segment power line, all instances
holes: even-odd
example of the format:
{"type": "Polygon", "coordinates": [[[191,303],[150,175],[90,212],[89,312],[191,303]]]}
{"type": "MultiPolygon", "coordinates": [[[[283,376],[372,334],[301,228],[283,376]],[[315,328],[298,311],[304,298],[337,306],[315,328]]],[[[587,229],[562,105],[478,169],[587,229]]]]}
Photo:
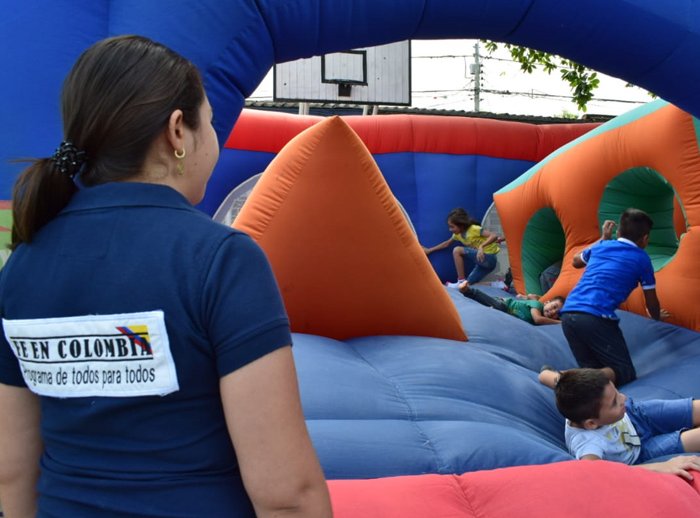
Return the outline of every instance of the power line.
{"type": "Polygon", "coordinates": [[[452,59],[461,58],[473,58],[473,54],[443,54],[441,55],[415,56],[415,55],[411,56],[411,59],[439,59],[448,58],[452,59]]]}
{"type": "MultiPolygon", "coordinates": [[[[468,58],[474,60],[477,56],[474,54],[439,54],[441,55],[418,56],[411,56],[411,60],[426,59],[459,59],[468,58]]],[[[506,62],[516,64],[520,64],[520,62],[516,60],[511,58],[507,58],[499,57],[488,54],[479,54],[479,59],[486,60],[506,62]]]]}
{"type": "MultiPolygon", "coordinates": [[[[537,92],[524,92],[505,90],[482,89],[481,92],[502,95],[513,95],[543,98],[549,98],[567,100],[573,100],[573,96],[560,95],[537,92]]],[[[644,104],[644,101],[636,101],[621,99],[610,99],[594,97],[592,100],[599,102],[610,102],[636,104],[644,104]]]]}
{"type": "MultiPolygon", "coordinates": [[[[515,65],[518,65],[518,68],[521,73],[527,73],[522,70],[520,62],[512,58],[497,57],[490,54],[482,54],[445,54],[430,56],[412,56],[412,59],[454,59],[461,58],[459,59],[467,58],[474,61],[479,60],[485,61],[487,60],[507,63],[515,65]]],[[[551,73],[546,71],[547,70],[537,68],[535,71],[539,71],[551,75],[551,73]]],[[[638,101],[621,101],[618,102],[627,102],[634,103],[638,101]]],[[[635,85],[627,85],[632,86],[644,90],[644,89],[635,85]]],[[[597,71],[593,70],[594,72],[598,73],[597,71]]]]}
{"type": "MultiPolygon", "coordinates": [[[[572,101],[574,96],[559,95],[533,91],[529,92],[491,89],[482,88],[480,91],[483,93],[498,95],[507,95],[559,99],[572,101]]],[[[429,94],[454,94],[465,93],[471,95],[471,91],[464,89],[438,89],[436,90],[414,90],[412,95],[429,94]]],[[[593,97],[592,101],[611,102],[635,104],[644,104],[644,101],[636,101],[621,99],[614,99],[593,97]]]]}

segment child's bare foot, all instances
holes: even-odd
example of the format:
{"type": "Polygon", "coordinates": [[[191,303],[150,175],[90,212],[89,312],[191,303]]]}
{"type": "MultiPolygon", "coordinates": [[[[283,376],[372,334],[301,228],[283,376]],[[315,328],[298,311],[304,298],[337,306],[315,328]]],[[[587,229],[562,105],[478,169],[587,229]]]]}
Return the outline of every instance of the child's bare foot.
{"type": "Polygon", "coordinates": [[[469,284],[467,280],[460,282],[457,287],[460,292],[463,293],[467,292],[469,288],[469,284]]]}

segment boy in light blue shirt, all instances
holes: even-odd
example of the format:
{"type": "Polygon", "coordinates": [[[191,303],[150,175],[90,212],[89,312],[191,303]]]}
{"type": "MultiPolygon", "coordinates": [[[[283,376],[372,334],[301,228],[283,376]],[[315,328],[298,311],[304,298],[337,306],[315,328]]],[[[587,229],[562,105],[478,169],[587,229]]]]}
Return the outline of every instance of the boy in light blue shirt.
{"type": "Polygon", "coordinates": [[[640,466],[653,471],[675,474],[692,481],[690,470],[700,470],[700,457],[681,454],[700,451],[700,402],[689,398],[670,400],[658,400],[634,401],[618,391],[601,369],[571,369],[561,373],[559,381],[554,389],[557,408],[566,419],[565,436],[567,447],[573,457],[583,460],[605,460],[640,466]],[[680,455],[663,462],[648,463],[648,461],[668,455],[680,455]]]}

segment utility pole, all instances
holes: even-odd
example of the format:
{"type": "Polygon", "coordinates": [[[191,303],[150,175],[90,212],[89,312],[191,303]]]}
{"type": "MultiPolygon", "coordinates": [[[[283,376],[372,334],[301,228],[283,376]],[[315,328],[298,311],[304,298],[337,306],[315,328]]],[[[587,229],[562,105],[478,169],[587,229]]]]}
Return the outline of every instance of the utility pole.
{"type": "Polygon", "coordinates": [[[474,46],[474,55],[475,63],[471,65],[471,73],[474,77],[474,111],[479,113],[480,109],[480,87],[481,69],[479,49],[479,43],[477,42],[474,46]]]}

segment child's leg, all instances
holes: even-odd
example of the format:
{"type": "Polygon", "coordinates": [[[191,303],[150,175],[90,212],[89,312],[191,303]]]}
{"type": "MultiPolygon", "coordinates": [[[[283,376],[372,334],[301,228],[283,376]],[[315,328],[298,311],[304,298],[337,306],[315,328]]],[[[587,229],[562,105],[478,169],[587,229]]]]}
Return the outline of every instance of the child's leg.
{"type": "Polygon", "coordinates": [[[452,250],[455,267],[457,274],[457,282],[464,280],[466,278],[465,273],[464,263],[465,247],[457,246],[452,250]]]}
{"type": "Polygon", "coordinates": [[[464,296],[476,301],[485,306],[491,307],[503,312],[507,312],[507,305],[501,300],[491,296],[480,290],[475,289],[471,287],[466,283],[459,290],[464,296]]]}
{"type": "Polygon", "coordinates": [[[497,258],[495,254],[484,254],[484,259],[480,262],[477,258],[477,251],[473,249],[474,253],[473,261],[475,265],[466,280],[471,284],[474,284],[482,280],[485,276],[496,268],[497,262],[497,258]]]}
{"type": "Polygon", "coordinates": [[[604,366],[598,360],[591,349],[588,344],[589,338],[582,318],[584,315],[577,313],[570,313],[566,312],[561,314],[562,330],[579,367],[592,368],[600,368],[604,366]]]}
{"type": "Polygon", "coordinates": [[[597,368],[607,367],[614,372],[614,381],[618,387],[636,379],[636,372],[619,325],[619,321],[606,319],[584,313],[567,313],[562,314],[562,329],[572,351],[580,367],[597,368]]]}
{"type": "Polygon", "coordinates": [[[692,428],[693,416],[693,401],[689,398],[667,400],[658,399],[639,401],[628,399],[626,406],[628,415],[641,439],[642,449],[640,457],[642,462],[656,457],[687,452],[700,452],[700,428],[692,428]]]}

